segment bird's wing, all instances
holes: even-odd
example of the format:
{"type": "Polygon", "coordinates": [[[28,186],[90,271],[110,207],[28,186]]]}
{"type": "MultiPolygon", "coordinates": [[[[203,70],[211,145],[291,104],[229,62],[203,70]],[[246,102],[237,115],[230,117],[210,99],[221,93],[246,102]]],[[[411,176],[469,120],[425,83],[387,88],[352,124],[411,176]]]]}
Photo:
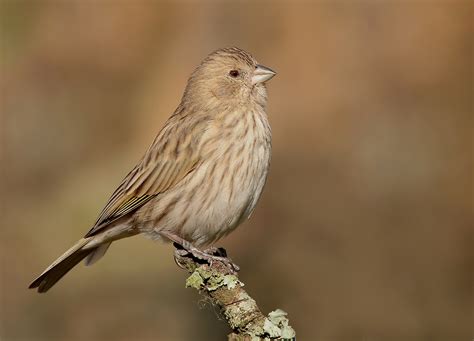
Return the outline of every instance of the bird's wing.
{"type": "Polygon", "coordinates": [[[198,141],[204,130],[185,120],[176,118],[172,116],[139,163],[125,178],[110,198],[93,227],[85,237],[97,234],[111,223],[138,209],[155,197],[176,185],[188,174],[194,170],[199,161],[199,156],[195,149],[198,145],[198,141]],[[187,134],[193,134],[194,138],[190,138],[187,134]]]}

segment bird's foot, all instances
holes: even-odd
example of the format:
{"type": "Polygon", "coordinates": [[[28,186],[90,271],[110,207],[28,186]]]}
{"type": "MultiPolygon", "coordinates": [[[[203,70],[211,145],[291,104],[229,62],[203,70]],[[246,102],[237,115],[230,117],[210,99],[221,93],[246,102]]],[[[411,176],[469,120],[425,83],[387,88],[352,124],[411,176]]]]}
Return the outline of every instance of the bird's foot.
{"type": "Polygon", "coordinates": [[[168,231],[161,231],[160,234],[174,243],[175,248],[176,246],[175,255],[175,261],[179,267],[184,267],[180,264],[179,259],[190,255],[198,261],[203,262],[201,261],[207,262],[211,267],[214,262],[219,262],[225,265],[233,274],[237,273],[240,269],[237,265],[233,263],[231,259],[227,255],[225,249],[221,248],[217,248],[213,247],[203,251],[197,248],[188,241],[181,237],[168,231]]]}
{"type": "Polygon", "coordinates": [[[221,262],[234,274],[240,270],[239,266],[232,262],[232,260],[228,257],[225,249],[221,248],[212,247],[205,250],[201,250],[189,244],[185,246],[177,242],[174,242],[174,246],[176,247],[175,254],[175,260],[179,267],[180,265],[178,260],[180,256],[181,257],[191,256],[199,261],[203,261],[208,263],[212,268],[213,262],[221,262]]]}

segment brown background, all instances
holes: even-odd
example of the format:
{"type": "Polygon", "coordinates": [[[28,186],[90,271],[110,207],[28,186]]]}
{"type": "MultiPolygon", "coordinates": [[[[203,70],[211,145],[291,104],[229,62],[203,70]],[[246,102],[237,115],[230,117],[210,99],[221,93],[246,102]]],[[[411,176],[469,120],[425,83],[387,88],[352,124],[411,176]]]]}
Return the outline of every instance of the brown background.
{"type": "Polygon", "coordinates": [[[184,288],[185,275],[172,261],[172,247],[137,237],[114,244],[105,258],[92,268],[78,267],[45,296],[26,289],[32,278],[88,230],[113,189],[136,162],[179,101],[187,77],[200,60],[216,48],[235,45],[252,52],[260,62],[279,71],[269,85],[269,115],[273,130],[273,159],[267,187],[252,219],[220,243],[242,268],[241,278],[266,313],[278,307],[288,311],[300,340],[469,340],[471,336],[473,286],[472,223],[472,2],[453,1],[413,1],[237,2],[81,1],[23,1],[1,0],[1,133],[2,203],[0,339],[8,340],[224,340],[228,326],[192,290],[184,288]]]}

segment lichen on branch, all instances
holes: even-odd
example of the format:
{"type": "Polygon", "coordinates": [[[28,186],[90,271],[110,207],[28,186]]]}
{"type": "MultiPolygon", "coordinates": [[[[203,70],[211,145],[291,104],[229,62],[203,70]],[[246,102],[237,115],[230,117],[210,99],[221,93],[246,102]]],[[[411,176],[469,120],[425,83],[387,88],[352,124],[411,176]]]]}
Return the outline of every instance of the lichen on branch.
{"type": "Polygon", "coordinates": [[[282,310],[278,309],[272,312],[267,316],[263,315],[256,302],[244,289],[244,285],[238,278],[224,263],[217,261],[213,261],[212,264],[204,263],[190,255],[183,256],[175,255],[176,263],[182,268],[187,270],[190,274],[186,281],[186,287],[190,287],[198,290],[200,294],[209,299],[212,303],[219,308],[233,332],[227,340],[232,341],[286,340],[296,340],[295,336],[295,332],[289,324],[286,313],[282,310]]]}

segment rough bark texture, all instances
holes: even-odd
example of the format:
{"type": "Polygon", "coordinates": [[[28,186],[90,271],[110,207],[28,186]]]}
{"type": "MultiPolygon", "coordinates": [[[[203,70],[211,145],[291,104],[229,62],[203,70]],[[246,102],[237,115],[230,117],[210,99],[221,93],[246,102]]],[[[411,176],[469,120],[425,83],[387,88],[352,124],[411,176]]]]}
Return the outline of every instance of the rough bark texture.
{"type": "Polygon", "coordinates": [[[175,255],[177,265],[186,270],[191,274],[186,281],[186,287],[191,287],[196,289],[202,295],[219,308],[230,327],[234,332],[228,336],[228,341],[248,341],[271,340],[296,340],[295,333],[288,323],[285,312],[279,309],[272,312],[267,316],[263,315],[256,302],[243,288],[244,284],[238,279],[237,275],[233,274],[227,266],[219,261],[215,261],[210,265],[199,260],[189,255],[185,256],[181,256],[175,255]]]}

